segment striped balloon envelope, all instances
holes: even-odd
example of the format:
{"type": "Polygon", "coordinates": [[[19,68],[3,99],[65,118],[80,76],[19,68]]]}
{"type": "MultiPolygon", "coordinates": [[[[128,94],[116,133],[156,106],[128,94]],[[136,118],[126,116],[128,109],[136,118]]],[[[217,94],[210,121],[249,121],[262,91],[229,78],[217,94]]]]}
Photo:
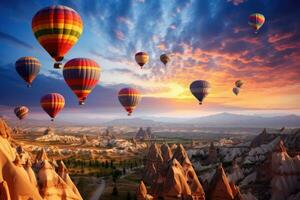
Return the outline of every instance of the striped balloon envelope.
{"type": "Polygon", "coordinates": [[[239,88],[243,88],[242,87],[244,83],[242,80],[238,80],[235,82],[235,86],[239,88]]]}
{"type": "Polygon", "coordinates": [[[149,59],[149,55],[145,52],[139,52],[135,54],[135,59],[138,64],[141,68],[142,69],[145,64],[148,63],[149,59]]]}
{"type": "Polygon", "coordinates": [[[52,118],[51,121],[54,121],[54,119],[59,112],[63,109],[65,104],[65,100],[63,96],[61,94],[55,93],[49,93],[51,94],[47,94],[40,99],[40,104],[43,110],[52,118]]]}
{"type": "Polygon", "coordinates": [[[14,110],[14,112],[17,117],[20,120],[24,119],[28,114],[29,113],[29,109],[25,106],[18,106],[20,107],[16,107],[14,110]]]}
{"type": "Polygon", "coordinates": [[[41,64],[37,58],[29,56],[25,57],[22,57],[17,60],[15,64],[15,68],[17,72],[21,77],[27,84],[28,87],[30,87],[33,81],[36,77],[38,74],[40,70],[41,64]]]}
{"type": "Polygon", "coordinates": [[[100,78],[100,73],[101,69],[98,64],[94,61],[90,59],[86,58],[76,58],[67,62],[64,66],[63,71],[63,75],[65,80],[67,84],[78,98],[79,102],[80,105],[84,104],[85,101],[87,97],[93,89],[97,84],[100,78]]]}
{"type": "Polygon", "coordinates": [[[257,31],[261,28],[265,21],[265,19],[264,15],[263,15],[259,13],[254,13],[250,15],[249,18],[248,22],[251,27],[255,30],[255,33],[257,33],[257,31]]]}
{"type": "Polygon", "coordinates": [[[141,99],[141,97],[139,91],[135,89],[131,88],[124,88],[119,91],[118,96],[119,101],[121,104],[125,109],[128,113],[128,117],[129,116],[131,115],[133,111],[136,107],[141,99]]]}
{"type": "Polygon", "coordinates": [[[208,94],[209,92],[210,86],[209,82],[208,82],[204,80],[197,80],[193,82],[192,82],[190,86],[190,90],[193,95],[194,95],[196,99],[198,99],[200,105],[201,105],[204,99],[208,94]]]}
{"type": "Polygon", "coordinates": [[[62,61],[65,55],[72,47],[78,40],[83,30],[83,24],[80,15],[76,11],[71,8],[60,5],[43,8],[34,15],[32,22],[32,29],[35,36],[41,45],[50,55],[57,63],[53,66],[56,68],[60,68],[61,64],[60,61],[62,61]]]}

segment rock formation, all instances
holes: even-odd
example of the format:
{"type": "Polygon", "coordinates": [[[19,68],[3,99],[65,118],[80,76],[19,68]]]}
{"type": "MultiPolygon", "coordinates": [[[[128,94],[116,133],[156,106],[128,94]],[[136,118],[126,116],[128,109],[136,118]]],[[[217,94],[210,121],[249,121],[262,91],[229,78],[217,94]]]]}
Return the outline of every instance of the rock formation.
{"type": "Polygon", "coordinates": [[[140,140],[148,140],[153,138],[154,137],[153,135],[150,127],[147,127],[145,131],[142,127],[140,128],[139,129],[135,137],[135,139],[140,140]]]}
{"type": "Polygon", "coordinates": [[[217,162],[218,158],[217,149],[215,147],[213,142],[211,142],[208,153],[208,157],[207,159],[209,163],[213,163],[217,162]]]}
{"type": "Polygon", "coordinates": [[[153,197],[151,195],[147,194],[147,190],[145,185],[143,181],[141,181],[139,185],[137,190],[136,195],[137,200],[153,200],[153,197]]]}
{"type": "Polygon", "coordinates": [[[173,153],[167,144],[163,144],[160,148],[157,144],[152,144],[146,157],[145,167],[143,180],[151,187],[150,193],[154,199],[164,198],[166,200],[171,200],[180,198],[185,200],[192,199],[205,200],[205,194],[191,163],[186,152],[184,148],[181,144],[175,148],[173,153]]]}
{"type": "Polygon", "coordinates": [[[271,188],[271,200],[277,200],[284,199],[293,193],[300,190],[300,157],[299,155],[295,157],[291,158],[287,153],[286,149],[282,140],[280,140],[277,145],[276,145],[271,157],[271,169],[272,173],[271,188]]]}
{"type": "Polygon", "coordinates": [[[229,183],[229,182],[226,175],[224,170],[221,164],[220,164],[216,171],[215,175],[214,176],[211,181],[208,192],[209,199],[216,200],[238,200],[242,199],[241,194],[238,188],[233,183],[229,183]]]}
{"type": "Polygon", "coordinates": [[[10,138],[10,129],[4,121],[0,118],[0,200],[80,200],[82,199],[78,191],[68,175],[65,173],[62,179],[55,171],[52,165],[49,162],[45,151],[43,147],[36,157],[36,162],[41,165],[37,168],[38,174],[38,185],[35,173],[31,167],[31,157],[29,156],[25,163],[22,162],[20,155],[25,154],[25,150],[19,147],[15,150],[11,145],[9,140],[10,138]]]}

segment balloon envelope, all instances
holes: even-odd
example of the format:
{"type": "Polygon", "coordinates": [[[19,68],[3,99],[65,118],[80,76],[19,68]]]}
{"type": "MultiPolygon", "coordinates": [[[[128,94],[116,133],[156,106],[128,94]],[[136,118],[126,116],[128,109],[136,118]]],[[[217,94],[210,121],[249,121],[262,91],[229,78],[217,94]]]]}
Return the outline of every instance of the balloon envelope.
{"type": "Polygon", "coordinates": [[[16,107],[14,110],[15,115],[21,120],[25,118],[28,114],[29,113],[29,109],[25,106],[18,106],[20,107],[16,107]]]}
{"type": "Polygon", "coordinates": [[[165,65],[169,62],[170,62],[170,57],[166,54],[162,54],[160,57],[161,62],[165,65]]]}
{"type": "Polygon", "coordinates": [[[132,115],[131,114],[138,104],[141,98],[140,95],[139,91],[135,89],[131,88],[124,88],[119,91],[118,96],[119,101],[121,104],[125,109],[128,113],[128,115],[132,115]]]}
{"type": "Polygon", "coordinates": [[[78,40],[83,30],[83,24],[80,15],[74,10],[66,6],[58,5],[44,8],[37,12],[34,16],[32,20],[32,29],[35,36],[41,45],[50,55],[56,62],[62,61],[65,55],[72,47],[78,40]]]}
{"type": "Polygon", "coordinates": [[[139,52],[135,54],[135,58],[136,62],[140,65],[141,69],[147,62],[148,64],[149,59],[149,55],[145,52],[139,52]]]}
{"type": "Polygon", "coordinates": [[[210,86],[209,82],[208,82],[204,80],[197,80],[193,82],[190,85],[190,90],[193,95],[199,100],[199,104],[202,104],[203,99],[207,96],[209,92],[210,86]]]}
{"type": "Polygon", "coordinates": [[[240,88],[236,87],[235,86],[232,90],[235,95],[238,95],[240,91],[240,88]]]}
{"type": "Polygon", "coordinates": [[[94,61],[90,59],[86,58],[76,58],[71,60],[66,63],[63,69],[63,75],[66,82],[71,89],[78,98],[80,106],[82,103],[83,105],[85,100],[89,94],[97,84],[100,78],[100,72],[101,70],[98,64],[94,61]]]}
{"type": "Polygon", "coordinates": [[[47,94],[41,98],[40,103],[40,104],[43,109],[52,119],[52,121],[53,121],[57,114],[63,109],[65,104],[65,100],[63,96],[61,94],[55,93],[49,93],[51,94],[47,94]]]}
{"type": "Polygon", "coordinates": [[[265,21],[265,19],[264,15],[263,15],[259,13],[254,13],[250,15],[248,21],[249,25],[256,31],[258,31],[263,25],[265,21]]]}
{"type": "Polygon", "coordinates": [[[238,80],[235,82],[235,86],[239,88],[241,88],[243,84],[244,84],[242,80],[238,80]]]}
{"type": "Polygon", "coordinates": [[[37,58],[29,56],[25,57],[22,57],[17,60],[15,64],[15,67],[17,72],[21,77],[28,85],[30,87],[33,81],[36,77],[40,70],[41,64],[37,58]]]}

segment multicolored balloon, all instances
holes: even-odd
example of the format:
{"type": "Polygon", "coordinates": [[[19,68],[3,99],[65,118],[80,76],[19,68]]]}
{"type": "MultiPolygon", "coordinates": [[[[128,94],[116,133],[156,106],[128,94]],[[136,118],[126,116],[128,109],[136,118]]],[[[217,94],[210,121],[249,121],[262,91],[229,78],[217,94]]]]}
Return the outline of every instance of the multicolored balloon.
{"type": "Polygon", "coordinates": [[[162,54],[160,57],[161,62],[165,65],[167,65],[168,62],[170,62],[170,57],[166,54],[162,54]]]}
{"type": "Polygon", "coordinates": [[[97,84],[100,78],[100,72],[101,70],[98,64],[94,61],[90,59],[86,58],[76,58],[71,60],[66,63],[63,69],[63,75],[66,82],[71,89],[78,98],[79,99],[79,103],[80,105],[84,104],[84,102],[89,94],[97,84]]]}
{"type": "Polygon", "coordinates": [[[128,113],[128,117],[129,116],[131,115],[133,111],[136,107],[141,99],[141,97],[139,91],[135,89],[131,88],[124,88],[119,91],[118,96],[119,101],[121,104],[125,109],[128,113]]]}
{"type": "Polygon", "coordinates": [[[55,93],[51,93],[42,97],[40,101],[40,104],[44,111],[52,118],[51,121],[54,121],[54,119],[59,112],[63,109],[65,104],[65,100],[63,96],[61,94],[55,93]]]}
{"type": "Polygon", "coordinates": [[[28,87],[31,87],[31,84],[38,74],[40,70],[41,64],[37,58],[29,56],[25,56],[27,57],[22,57],[17,60],[15,64],[15,68],[17,72],[21,77],[27,84],[28,87]]]}
{"type": "Polygon", "coordinates": [[[29,109],[25,106],[18,106],[20,107],[16,107],[14,110],[14,112],[17,117],[20,120],[24,119],[28,114],[29,113],[29,109]]]}
{"type": "Polygon", "coordinates": [[[190,85],[190,90],[193,95],[199,100],[199,104],[201,105],[204,99],[208,94],[210,89],[210,86],[209,82],[208,82],[204,80],[197,80],[193,82],[190,85]]]}
{"type": "Polygon", "coordinates": [[[263,15],[259,13],[254,13],[250,15],[248,21],[248,23],[255,31],[256,34],[257,32],[263,25],[265,21],[265,19],[264,15],[263,15]]]}
{"type": "Polygon", "coordinates": [[[73,46],[78,40],[83,30],[83,24],[80,15],[76,11],[71,8],[60,5],[47,7],[42,9],[36,13],[32,20],[32,29],[35,36],[41,45],[50,55],[57,63],[54,64],[54,68],[60,68],[61,66],[60,60],[61,62],[65,55],[73,46]]]}
{"type": "Polygon", "coordinates": [[[234,87],[232,90],[235,95],[237,96],[239,94],[240,90],[240,88],[238,87],[234,87]]]}
{"type": "Polygon", "coordinates": [[[244,83],[242,80],[238,80],[235,82],[235,86],[239,88],[241,88],[244,83]]]}
{"type": "Polygon", "coordinates": [[[149,59],[149,55],[145,52],[139,52],[135,54],[135,59],[138,64],[139,66],[140,64],[141,70],[145,64],[148,63],[149,59]]]}

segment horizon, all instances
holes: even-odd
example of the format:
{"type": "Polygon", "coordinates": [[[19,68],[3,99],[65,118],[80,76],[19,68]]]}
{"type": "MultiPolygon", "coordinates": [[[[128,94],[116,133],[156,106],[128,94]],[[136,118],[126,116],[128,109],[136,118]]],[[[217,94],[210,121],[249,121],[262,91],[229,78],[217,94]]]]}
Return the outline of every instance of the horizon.
{"type": "Polygon", "coordinates": [[[117,91],[126,85],[138,88],[142,94],[142,100],[131,118],[174,118],[183,119],[200,117],[226,112],[235,114],[269,116],[300,114],[300,82],[298,78],[300,74],[299,62],[300,54],[299,13],[294,2],[272,1],[210,1],[175,1],[171,4],[165,4],[161,1],[118,1],[114,3],[93,1],[88,4],[83,1],[46,1],[29,3],[18,0],[3,2],[1,9],[1,19],[0,38],[2,42],[0,67],[1,89],[5,95],[0,99],[1,115],[12,116],[14,106],[25,105],[32,111],[27,119],[49,119],[39,106],[39,99],[44,94],[56,91],[63,94],[66,100],[66,108],[57,116],[57,121],[84,121],[126,118],[126,113],[117,98],[117,91]],[[31,28],[32,17],[39,9],[54,4],[68,5],[80,14],[84,25],[82,36],[66,56],[63,63],[73,58],[84,57],[94,59],[101,67],[101,77],[97,86],[88,97],[85,106],[79,107],[75,96],[64,82],[61,71],[53,69],[53,61],[34,37],[31,28]],[[29,90],[15,71],[14,64],[19,57],[28,55],[37,57],[42,63],[41,71],[29,90]],[[189,84],[196,79],[205,79],[211,83],[211,92],[200,106],[189,90],[189,84]],[[256,35],[248,24],[248,15],[254,12],[261,12],[266,16],[266,22],[256,35]],[[147,51],[150,56],[150,61],[142,71],[134,61],[134,54],[138,51],[147,51]],[[238,78],[246,82],[238,96],[234,96],[231,90],[238,78]],[[158,60],[161,53],[169,53],[172,61],[166,67],[158,60]],[[146,14],[154,11],[153,15],[146,14]]]}

